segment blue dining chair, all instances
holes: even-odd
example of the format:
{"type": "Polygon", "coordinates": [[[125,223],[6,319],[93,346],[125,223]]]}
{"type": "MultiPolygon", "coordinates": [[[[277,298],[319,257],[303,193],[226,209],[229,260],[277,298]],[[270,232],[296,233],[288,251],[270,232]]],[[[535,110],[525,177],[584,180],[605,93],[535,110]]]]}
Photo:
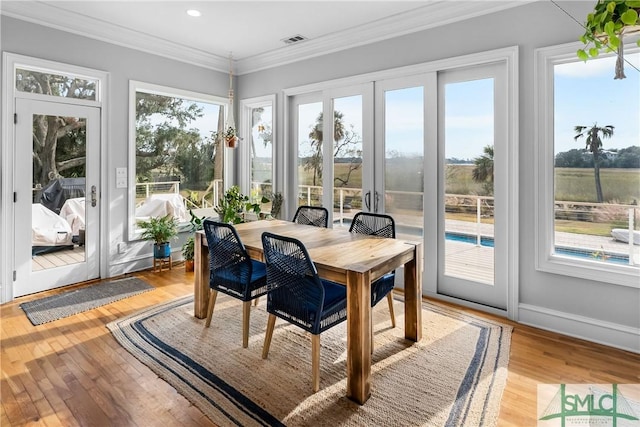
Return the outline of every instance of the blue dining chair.
{"type": "Polygon", "coordinates": [[[210,270],[210,292],[207,317],[205,327],[210,327],[214,308],[218,292],[222,292],[243,301],[243,348],[248,347],[248,341],[251,300],[255,299],[267,293],[266,272],[265,264],[251,259],[240,239],[235,228],[231,224],[222,223],[207,219],[203,222],[203,226],[209,250],[210,270]]]}
{"type": "Polygon", "coordinates": [[[305,206],[299,206],[293,218],[294,223],[309,225],[327,228],[328,224],[328,211],[326,208],[319,206],[305,206]]]}
{"type": "MultiPolygon", "coordinates": [[[[360,212],[353,217],[349,231],[353,233],[384,237],[387,238],[395,238],[395,221],[390,215],[360,212]]],[[[395,277],[395,271],[384,275],[371,284],[371,306],[373,307],[386,296],[387,298],[392,327],[395,328],[396,324],[393,303],[392,291],[394,287],[395,277]]],[[[373,352],[373,337],[372,335],[371,346],[373,352]]]]}
{"type": "Polygon", "coordinates": [[[263,360],[267,358],[277,316],[312,334],[312,378],[314,394],[319,390],[320,344],[320,334],[347,319],[347,299],[345,286],[319,278],[316,268],[303,244],[299,240],[264,232],[262,238],[267,274],[267,284],[270,290],[267,296],[267,311],[269,315],[262,356],[263,360]]]}

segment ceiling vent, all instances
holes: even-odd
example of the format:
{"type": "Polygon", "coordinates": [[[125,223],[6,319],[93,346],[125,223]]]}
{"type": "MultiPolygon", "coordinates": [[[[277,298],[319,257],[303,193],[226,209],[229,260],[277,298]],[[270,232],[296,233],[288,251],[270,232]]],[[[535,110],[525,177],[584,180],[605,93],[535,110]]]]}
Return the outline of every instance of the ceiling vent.
{"type": "Polygon", "coordinates": [[[298,34],[293,36],[282,39],[281,41],[288,45],[294,44],[307,40],[307,38],[303,36],[298,34]]]}

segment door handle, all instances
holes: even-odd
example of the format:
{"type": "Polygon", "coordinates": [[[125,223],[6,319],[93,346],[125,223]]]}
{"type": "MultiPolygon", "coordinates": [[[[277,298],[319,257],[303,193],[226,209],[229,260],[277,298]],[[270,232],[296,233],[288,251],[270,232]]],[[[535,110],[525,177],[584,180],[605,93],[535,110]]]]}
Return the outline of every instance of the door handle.
{"type": "Polygon", "coordinates": [[[365,199],[365,205],[368,211],[370,211],[370,204],[371,192],[369,191],[368,190],[365,194],[364,201],[365,199]]]}
{"type": "Polygon", "coordinates": [[[379,195],[377,191],[375,191],[374,198],[374,213],[377,213],[378,211],[379,195]]]}
{"type": "Polygon", "coordinates": [[[91,206],[94,207],[96,206],[97,202],[97,190],[95,185],[92,185],[91,188],[91,206]]]}

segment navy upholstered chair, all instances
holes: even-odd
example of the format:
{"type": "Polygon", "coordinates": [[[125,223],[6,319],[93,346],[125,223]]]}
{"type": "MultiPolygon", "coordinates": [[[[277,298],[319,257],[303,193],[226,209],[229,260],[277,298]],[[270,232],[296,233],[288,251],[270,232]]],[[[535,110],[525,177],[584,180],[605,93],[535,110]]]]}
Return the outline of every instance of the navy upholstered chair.
{"type": "MultiPolygon", "coordinates": [[[[383,237],[388,238],[395,238],[395,220],[389,215],[359,212],[353,218],[350,228],[350,232],[358,234],[363,234],[383,237]]],[[[395,271],[388,273],[371,284],[371,306],[373,307],[386,296],[388,303],[392,327],[396,327],[395,316],[393,306],[393,299],[391,291],[394,289],[395,271]]],[[[373,339],[372,341],[372,350],[373,348],[373,339]]]]}
{"type": "Polygon", "coordinates": [[[294,216],[293,221],[295,223],[327,228],[328,224],[328,211],[326,208],[317,206],[299,206],[294,216]]]}
{"type": "Polygon", "coordinates": [[[320,341],[320,333],[346,320],[347,312],[346,288],[339,284],[321,279],[304,245],[298,240],[265,232],[262,237],[267,273],[267,284],[270,290],[267,297],[267,311],[269,315],[262,357],[267,358],[277,316],[312,334],[312,371],[314,392],[319,391],[320,341]]]}
{"type": "Polygon", "coordinates": [[[210,293],[207,317],[205,327],[209,327],[211,322],[214,308],[218,292],[222,292],[243,301],[243,348],[248,347],[248,338],[251,300],[267,293],[265,264],[251,259],[248,255],[244,246],[240,240],[236,230],[232,225],[211,220],[204,220],[203,226],[209,250],[210,268],[210,293]]]}

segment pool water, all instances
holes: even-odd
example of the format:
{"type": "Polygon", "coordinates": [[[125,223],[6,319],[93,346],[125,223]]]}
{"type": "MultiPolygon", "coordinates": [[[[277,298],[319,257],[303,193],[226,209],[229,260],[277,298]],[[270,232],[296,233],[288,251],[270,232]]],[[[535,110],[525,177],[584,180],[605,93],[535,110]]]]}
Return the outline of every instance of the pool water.
{"type": "MultiPolygon", "coordinates": [[[[555,246],[555,255],[575,257],[583,259],[598,260],[602,261],[601,259],[594,256],[594,252],[601,252],[595,249],[586,249],[557,246],[555,246]]],[[[475,235],[453,232],[446,232],[445,235],[446,240],[472,244],[476,245],[477,239],[475,235]]],[[[629,265],[629,259],[628,255],[618,254],[617,253],[605,252],[605,262],[624,265],[629,265]]],[[[420,228],[400,225],[396,227],[397,234],[423,234],[420,228]]],[[[481,236],[481,246],[494,248],[494,237],[481,236]]],[[[350,222],[344,221],[347,226],[350,222]]]]}

